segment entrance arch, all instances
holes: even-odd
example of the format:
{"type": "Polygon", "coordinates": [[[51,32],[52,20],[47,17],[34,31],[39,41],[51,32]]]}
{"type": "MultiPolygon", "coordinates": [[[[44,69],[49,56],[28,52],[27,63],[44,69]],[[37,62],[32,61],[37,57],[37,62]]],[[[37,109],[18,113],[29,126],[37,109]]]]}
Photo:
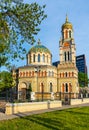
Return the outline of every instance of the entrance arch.
{"type": "Polygon", "coordinates": [[[24,100],[26,99],[26,95],[27,83],[23,82],[22,82],[19,87],[19,99],[24,100]]]}

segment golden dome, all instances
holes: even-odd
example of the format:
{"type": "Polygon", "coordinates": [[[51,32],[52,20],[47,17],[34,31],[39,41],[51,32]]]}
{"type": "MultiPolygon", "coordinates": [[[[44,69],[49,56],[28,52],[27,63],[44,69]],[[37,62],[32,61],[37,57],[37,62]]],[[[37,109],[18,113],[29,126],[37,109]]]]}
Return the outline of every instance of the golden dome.
{"type": "Polygon", "coordinates": [[[65,29],[73,29],[72,25],[68,20],[68,16],[66,16],[66,20],[64,24],[62,26],[62,30],[65,29]]]}

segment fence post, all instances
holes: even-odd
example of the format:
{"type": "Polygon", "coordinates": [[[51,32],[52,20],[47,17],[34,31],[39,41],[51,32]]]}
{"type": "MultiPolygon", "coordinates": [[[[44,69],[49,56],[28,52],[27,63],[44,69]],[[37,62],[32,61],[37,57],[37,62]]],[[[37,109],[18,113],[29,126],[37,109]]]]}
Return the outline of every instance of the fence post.
{"type": "Polygon", "coordinates": [[[59,100],[61,100],[61,92],[59,92],[59,100]]]}
{"type": "Polygon", "coordinates": [[[81,92],[81,98],[83,102],[83,94],[81,92]]]}
{"type": "Polygon", "coordinates": [[[50,109],[50,101],[49,99],[47,103],[48,105],[48,109],[50,109]]]}

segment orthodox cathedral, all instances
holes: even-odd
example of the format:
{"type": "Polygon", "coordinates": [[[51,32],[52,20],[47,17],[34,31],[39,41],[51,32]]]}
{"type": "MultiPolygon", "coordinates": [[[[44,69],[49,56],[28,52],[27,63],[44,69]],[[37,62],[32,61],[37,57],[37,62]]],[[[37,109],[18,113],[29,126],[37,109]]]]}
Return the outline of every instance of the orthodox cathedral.
{"type": "MultiPolygon", "coordinates": [[[[31,94],[31,98],[32,100],[41,99],[52,99],[52,100],[60,98],[60,93],[65,94],[68,96],[67,94],[70,93],[72,94],[72,98],[76,98],[77,97],[77,93],[79,93],[78,75],[78,71],[76,65],[76,46],[74,41],[73,32],[73,28],[72,24],[68,21],[68,17],[66,15],[66,19],[64,24],[63,24],[61,28],[61,32],[62,36],[59,42],[59,46],[60,62],[57,67],[52,65],[52,55],[49,49],[43,45],[41,43],[39,39],[38,44],[31,48],[26,56],[27,63],[26,66],[24,66],[20,67],[15,70],[13,70],[13,76],[16,81],[16,85],[18,93],[18,99],[25,99],[28,92],[30,89],[31,94]]],[[[62,98],[63,98],[63,94],[61,97],[62,98]]]]}

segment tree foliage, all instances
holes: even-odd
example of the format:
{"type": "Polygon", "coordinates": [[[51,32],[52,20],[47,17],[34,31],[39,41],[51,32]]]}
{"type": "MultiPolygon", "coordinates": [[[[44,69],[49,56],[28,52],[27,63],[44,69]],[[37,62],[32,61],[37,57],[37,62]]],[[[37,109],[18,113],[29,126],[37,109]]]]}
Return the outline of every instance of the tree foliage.
{"type": "Polygon", "coordinates": [[[4,71],[2,72],[0,72],[0,91],[3,90],[8,89],[15,86],[15,83],[12,77],[12,74],[10,72],[4,71]]]}
{"type": "Polygon", "coordinates": [[[87,74],[80,72],[78,74],[78,78],[80,87],[83,87],[88,86],[89,80],[87,74]]]}
{"type": "Polygon", "coordinates": [[[24,53],[25,55],[26,51],[25,47],[23,47],[24,42],[26,43],[33,44],[35,41],[35,35],[37,35],[40,30],[39,26],[41,23],[46,17],[46,14],[45,16],[44,11],[45,5],[41,6],[36,3],[28,4],[23,3],[23,0],[0,0],[0,60],[1,66],[2,66],[6,64],[8,65],[9,58],[10,59],[18,59],[18,58],[22,59],[24,58],[23,55],[24,53]]]}

